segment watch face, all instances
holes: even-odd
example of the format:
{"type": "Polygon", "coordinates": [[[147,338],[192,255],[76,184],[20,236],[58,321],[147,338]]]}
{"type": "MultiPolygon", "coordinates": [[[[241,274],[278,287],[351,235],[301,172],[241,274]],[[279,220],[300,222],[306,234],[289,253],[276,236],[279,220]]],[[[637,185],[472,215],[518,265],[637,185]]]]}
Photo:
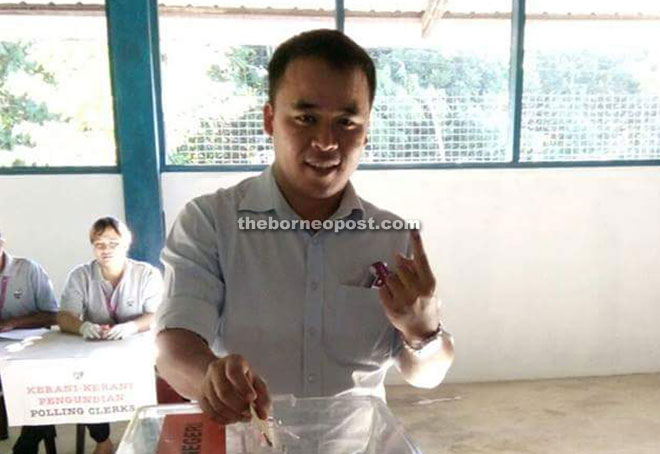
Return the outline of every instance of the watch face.
{"type": "Polygon", "coordinates": [[[13,295],[15,299],[21,299],[21,298],[23,295],[23,290],[21,289],[19,289],[15,291],[14,290],[13,295]]]}

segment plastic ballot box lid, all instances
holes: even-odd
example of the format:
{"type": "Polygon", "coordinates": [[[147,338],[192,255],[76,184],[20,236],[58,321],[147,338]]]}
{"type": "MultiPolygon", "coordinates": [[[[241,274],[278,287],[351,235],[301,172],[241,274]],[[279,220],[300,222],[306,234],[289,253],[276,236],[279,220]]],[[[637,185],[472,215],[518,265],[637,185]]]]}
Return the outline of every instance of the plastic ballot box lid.
{"type": "Polygon", "coordinates": [[[205,417],[196,404],[157,405],[138,409],[126,430],[116,454],[361,454],[421,454],[382,400],[372,397],[296,398],[289,396],[274,397],[271,416],[265,424],[249,423],[237,423],[222,427],[205,417]]]}

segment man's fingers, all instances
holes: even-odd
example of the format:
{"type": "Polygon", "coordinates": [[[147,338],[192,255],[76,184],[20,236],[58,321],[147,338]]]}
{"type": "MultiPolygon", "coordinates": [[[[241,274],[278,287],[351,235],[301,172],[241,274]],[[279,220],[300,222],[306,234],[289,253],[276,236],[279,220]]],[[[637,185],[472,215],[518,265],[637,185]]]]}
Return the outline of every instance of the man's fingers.
{"type": "Polygon", "coordinates": [[[231,355],[226,358],[225,369],[226,377],[233,386],[237,393],[242,396],[246,401],[250,402],[256,399],[257,395],[248,376],[250,372],[250,368],[246,360],[238,355],[231,355]]]}
{"type": "Polygon", "coordinates": [[[257,394],[257,398],[254,402],[255,409],[259,418],[263,420],[267,419],[270,412],[271,400],[267,386],[264,380],[260,376],[255,376],[253,382],[254,388],[257,394]]]}
{"type": "Polygon", "coordinates": [[[390,308],[394,305],[392,292],[390,290],[387,285],[382,285],[378,290],[379,296],[381,300],[382,304],[388,308],[390,308]]]}
{"type": "Polygon", "coordinates": [[[249,413],[246,402],[239,397],[234,391],[228,381],[224,377],[224,385],[222,376],[219,374],[212,378],[205,384],[204,395],[213,409],[220,414],[222,414],[225,419],[229,419],[233,422],[244,419],[249,413]]]}
{"type": "Polygon", "coordinates": [[[412,246],[414,257],[414,261],[420,268],[429,266],[428,260],[424,249],[422,241],[421,236],[418,230],[411,230],[409,235],[412,246]]]}
{"type": "Polygon", "coordinates": [[[217,411],[226,420],[230,423],[241,421],[246,422],[250,420],[251,418],[249,411],[249,409],[245,412],[238,412],[229,407],[222,401],[217,411]]]}
{"type": "Polygon", "coordinates": [[[415,292],[419,285],[419,279],[416,274],[416,271],[413,264],[413,260],[406,258],[399,254],[398,253],[396,257],[397,263],[397,270],[396,272],[404,286],[411,291],[415,292]]]}
{"type": "Polygon", "coordinates": [[[260,416],[267,417],[270,400],[265,382],[261,378],[255,379],[246,360],[241,355],[229,355],[212,362],[208,367],[204,381],[200,405],[213,420],[223,424],[227,424],[239,421],[249,421],[251,417],[250,406],[255,401],[255,408],[260,416]]]}
{"type": "Polygon", "coordinates": [[[198,402],[199,405],[203,412],[214,421],[223,425],[229,423],[226,419],[218,413],[211,403],[207,397],[202,397],[198,402]]]}
{"type": "Polygon", "coordinates": [[[220,404],[224,405],[237,414],[241,414],[248,409],[248,402],[235,390],[233,385],[228,379],[226,375],[226,365],[224,360],[218,360],[217,364],[207,370],[207,375],[205,379],[204,390],[205,395],[210,395],[210,403],[216,406],[220,404]]]}
{"type": "Polygon", "coordinates": [[[203,399],[213,411],[213,412],[217,412],[221,407],[220,402],[220,396],[216,394],[212,386],[208,386],[203,395],[203,399]]]}
{"type": "Polygon", "coordinates": [[[420,281],[427,291],[433,292],[435,288],[435,279],[422,243],[421,235],[418,230],[410,230],[410,239],[413,245],[414,258],[413,261],[415,269],[416,270],[420,281]]]}
{"type": "Polygon", "coordinates": [[[220,367],[216,368],[212,371],[211,384],[213,391],[222,404],[241,418],[249,418],[250,413],[249,410],[250,402],[256,398],[256,394],[253,389],[251,384],[248,379],[249,371],[249,366],[245,360],[239,355],[229,355],[220,361],[220,367]]]}
{"type": "Polygon", "coordinates": [[[397,274],[390,274],[386,280],[386,284],[389,288],[392,295],[391,304],[387,306],[394,312],[399,313],[405,310],[405,302],[411,299],[412,297],[410,292],[401,281],[397,274]]]}
{"type": "Polygon", "coordinates": [[[218,415],[212,406],[211,406],[206,397],[202,397],[198,402],[198,404],[204,413],[208,416],[213,420],[222,424],[224,424],[224,421],[220,421],[218,415]]]}
{"type": "Polygon", "coordinates": [[[215,389],[222,403],[236,413],[245,416],[249,416],[249,408],[250,402],[245,397],[240,394],[226,376],[220,376],[218,379],[215,389]]]}
{"type": "Polygon", "coordinates": [[[212,405],[210,398],[204,397],[199,402],[200,408],[213,420],[221,424],[225,425],[240,421],[245,421],[244,417],[232,411],[217,401],[212,405]]]}

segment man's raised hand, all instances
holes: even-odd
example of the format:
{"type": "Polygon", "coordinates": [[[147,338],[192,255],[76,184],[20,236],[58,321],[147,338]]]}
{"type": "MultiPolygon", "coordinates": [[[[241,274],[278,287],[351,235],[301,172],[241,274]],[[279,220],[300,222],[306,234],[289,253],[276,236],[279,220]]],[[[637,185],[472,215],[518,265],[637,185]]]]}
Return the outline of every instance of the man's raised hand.
{"type": "Polygon", "coordinates": [[[389,275],[379,291],[380,298],[387,316],[393,326],[399,330],[410,344],[423,340],[437,330],[439,323],[439,317],[437,303],[434,296],[436,281],[428,261],[419,232],[414,230],[409,233],[414,255],[411,259],[398,254],[396,272],[389,275]]]}

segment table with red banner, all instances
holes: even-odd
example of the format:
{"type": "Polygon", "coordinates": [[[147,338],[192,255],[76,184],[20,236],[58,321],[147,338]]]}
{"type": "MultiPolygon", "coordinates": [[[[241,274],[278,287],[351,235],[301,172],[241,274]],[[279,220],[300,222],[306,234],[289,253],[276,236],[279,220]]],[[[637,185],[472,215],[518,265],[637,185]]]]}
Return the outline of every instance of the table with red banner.
{"type": "Polygon", "coordinates": [[[109,422],[129,420],[137,408],[157,403],[154,366],[155,358],[155,345],[152,333],[144,333],[126,339],[113,341],[88,341],[79,336],[62,333],[58,330],[51,330],[20,340],[0,340],[0,373],[9,426],[109,422]]]}

